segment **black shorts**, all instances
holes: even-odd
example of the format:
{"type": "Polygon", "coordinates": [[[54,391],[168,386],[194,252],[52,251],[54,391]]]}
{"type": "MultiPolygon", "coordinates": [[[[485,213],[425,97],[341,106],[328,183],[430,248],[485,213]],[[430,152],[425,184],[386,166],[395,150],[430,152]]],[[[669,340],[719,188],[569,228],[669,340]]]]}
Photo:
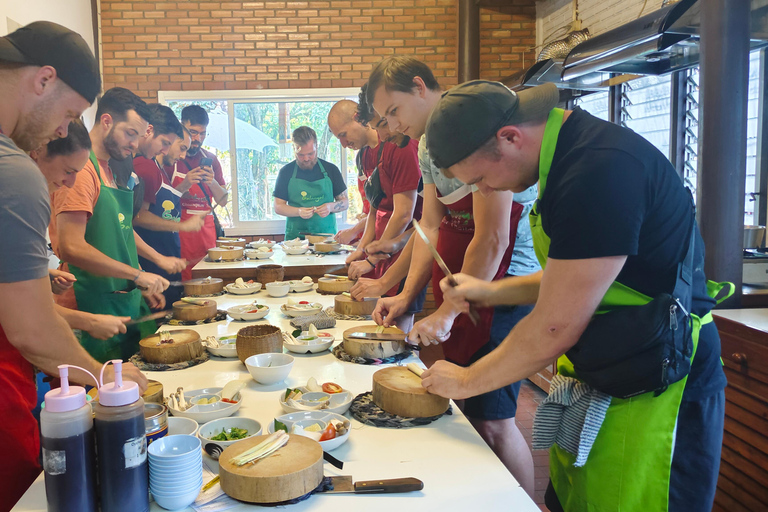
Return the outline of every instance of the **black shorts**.
{"type": "MultiPolygon", "coordinates": [[[[495,420],[506,419],[515,417],[517,406],[517,399],[520,387],[520,382],[516,382],[500,389],[466,399],[464,403],[463,413],[469,418],[483,420],[495,420]]],[[[499,346],[515,325],[533,309],[533,305],[526,305],[522,306],[500,306],[495,308],[489,341],[472,356],[467,366],[473,363],[489,353],[499,346]]]]}

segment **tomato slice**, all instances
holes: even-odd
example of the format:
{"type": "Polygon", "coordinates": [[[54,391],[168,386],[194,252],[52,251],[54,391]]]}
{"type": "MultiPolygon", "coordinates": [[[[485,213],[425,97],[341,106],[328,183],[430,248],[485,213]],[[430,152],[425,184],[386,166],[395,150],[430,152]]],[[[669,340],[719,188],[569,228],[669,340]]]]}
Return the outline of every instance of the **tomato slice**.
{"type": "Polygon", "coordinates": [[[322,391],[326,393],[332,394],[342,392],[343,388],[337,384],[331,382],[327,382],[322,385],[322,391]]]}
{"type": "Polygon", "coordinates": [[[329,424],[326,429],[322,432],[320,439],[321,442],[335,438],[337,434],[335,429],[333,425],[329,424]]]}
{"type": "Polygon", "coordinates": [[[300,301],[299,304],[306,305],[306,304],[310,304],[310,302],[306,301],[300,301]]]}

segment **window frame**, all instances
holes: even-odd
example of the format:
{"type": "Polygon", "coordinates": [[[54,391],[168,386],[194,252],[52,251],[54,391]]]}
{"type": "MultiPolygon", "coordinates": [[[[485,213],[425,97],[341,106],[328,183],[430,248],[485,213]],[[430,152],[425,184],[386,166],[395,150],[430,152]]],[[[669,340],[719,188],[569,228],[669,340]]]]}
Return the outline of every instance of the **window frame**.
{"type": "MultiPolygon", "coordinates": [[[[165,105],[174,101],[226,101],[231,108],[227,109],[229,132],[229,148],[231,156],[237,154],[231,150],[236,147],[235,120],[235,104],[251,103],[306,102],[319,102],[338,101],[342,99],[351,99],[356,101],[361,88],[353,87],[340,88],[292,89],[222,90],[200,91],[158,91],[158,103],[165,105]]],[[[230,180],[232,184],[228,205],[231,209],[233,228],[226,228],[227,236],[274,235],[285,233],[286,220],[239,221],[239,211],[237,177],[237,158],[230,158],[230,180]]],[[[339,168],[346,183],[348,174],[346,148],[341,147],[342,156],[339,168]]]]}

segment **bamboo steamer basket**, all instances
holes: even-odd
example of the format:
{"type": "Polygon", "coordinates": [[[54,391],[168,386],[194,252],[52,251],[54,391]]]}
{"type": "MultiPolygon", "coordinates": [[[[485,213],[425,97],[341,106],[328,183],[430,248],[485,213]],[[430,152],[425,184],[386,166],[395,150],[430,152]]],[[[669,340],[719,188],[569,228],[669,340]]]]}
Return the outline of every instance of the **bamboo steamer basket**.
{"type": "Polygon", "coordinates": [[[394,366],[379,370],[373,374],[372,397],[373,402],[386,412],[406,418],[420,418],[437,416],[444,413],[449,408],[449,399],[429,393],[422,385],[421,378],[403,366],[394,366]]]}
{"type": "Polygon", "coordinates": [[[226,246],[208,249],[208,256],[212,261],[216,261],[220,259],[225,260],[233,260],[242,259],[244,254],[244,247],[226,246]]]}
{"type": "Polygon", "coordinates": [[[223,292],[224,284],[222,279],[218,278],[199,278],[183,282],[185,296],[190,296],[213,295],[223,292]]]}
{"type": "Polygon", "coordinates": [[[335,242],[319,242],[314,244],[314,248],[315,252],[326,253],[339,251],[341,248],[341,243],[335,242]]]}
{"type": "Polygon", "coordinates": [[[245,248],[246,244],[246,240],[242,238],[222,238],[216,240],[216,246],[219,247],[233,246],[236,247],[245,248]]]}
{"type": "Polygon", "coordinates": [[[195,322],[209,319],[217,315],[217,305],[216,301],[209,299],[196,299],[200,301],[200,304],[193,304],[183,301],[177,301],[173,303],[173,318],[182,321],[190,321],[195,322]]]}
{"type": "Polygon", "coordinates": [[[160,344],[161,337],[159,333],[143,339],[139,342],[141,357],[149,363],[171,364],[193,360],[201,355],[205,350],[202,344],[200,336],[196,331],[189,329],[182,329],[178,330],[169,331],[173,342],[160,344]]]}
{"type": "Polygon", "coordinates": [[[256,280],[265,286],[268,283],[276,281],[282,281],[284,277],[284,267],[280,265],[270,264],[263,264],[256,267],[256,280]]]}
{"type": "Polygon", "coordinates": [[[247,358],[253,355],[264,353],[282,353],[283,349],[283,341],[282,332],[279,327],[269,324],[262,324],[245,327],[239,330],[237,334],[236,345],[236,350],[239,360],[244,363],[247,358]]]}
{"type": "MultiPolygon", "coordinates": [[[[350,328],[344,331],[343,336],[343,347],[345,352],[351,356],[372,359],[382,359],[402,353],[406,351],[406,346],[405,341],[378,340],[350,338],[349,335],[355,332],[376,333],[379,327],[375,324],[350,328]]],[[[395,327],[387,327],[381,332],[387,334],[399,334],[403,335],[406,333],[395,327]]]]}
{"type": "Polygon", "coordinates": [[[244,452],[264,441],[268,435],[255,436],[235,443],[225,449],[219,457],[219,471],[221,488],[228,495],[238,500],[253,503],[276,503],[291,500],[305,495],[314,490],[323,479],[323,451],[319,443],[306,437],[291,434],[288,443],[272,455],[262,459],[256,463],[237,466],[230,461],[244,452]]]}
{"type": "Polygon", "coordinates": [[[334,300],[334,311],[338,314],[350,316],[370,316],[373,312],[377,304],[378,298],[366,298],[361,301],[357,301],[346,295],[337,295],[334,300]]]}
{"type": "Polygon", "coordinates": [[[335,294],[339,294],[350,291],[355,282],[347,278],[338,278],[322,277],[318,279],[318,286],[317,291],[320,293],[335,294]]]}

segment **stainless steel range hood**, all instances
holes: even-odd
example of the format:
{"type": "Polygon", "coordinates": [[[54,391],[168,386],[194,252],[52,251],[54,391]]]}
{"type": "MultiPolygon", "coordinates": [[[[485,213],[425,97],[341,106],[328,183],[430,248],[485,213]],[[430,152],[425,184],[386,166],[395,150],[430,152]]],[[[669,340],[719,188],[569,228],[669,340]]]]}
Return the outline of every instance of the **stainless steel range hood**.
{"type": "MultiPolygon", "coordinates": [[[[615,29],[595,36],[575,47],[564,60],[562,80],[567,83],[580,78],[584,80],[596,73],[625,73],[637,75],[660,75],[694,66],[699,63],[700,9],[699,0],[681,0],[676,3],[665,7],[615,29]]],[[[752,0],[751,29],[752,49],[768,46],[768,0],[752,0]]]]}

